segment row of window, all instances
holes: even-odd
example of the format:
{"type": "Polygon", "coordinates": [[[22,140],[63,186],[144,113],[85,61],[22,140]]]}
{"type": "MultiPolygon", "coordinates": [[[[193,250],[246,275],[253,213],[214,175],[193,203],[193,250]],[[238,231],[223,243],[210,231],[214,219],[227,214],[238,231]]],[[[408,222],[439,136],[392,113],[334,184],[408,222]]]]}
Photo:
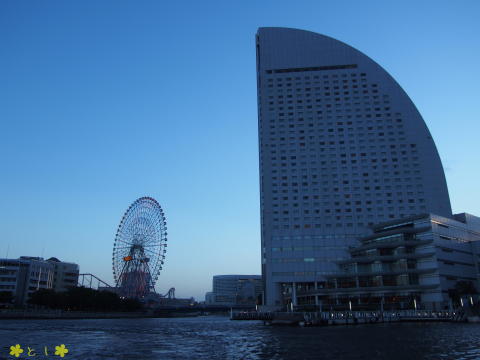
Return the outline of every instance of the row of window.
{"type": "Polygon", "coordinates": [[[269,116],[270,136],[264,131],[262,135],[261,150],[270,149],[271,156],[268,160],[262,155],[262,164],[269,160],[271,176],[267,187],[263,186],[262,191],[268,190],[267,195],[273,199],[271,212],[264,214],[264,218],[271,222],[273,229],[303,229],[329,227],[363,227],[376,222],[407,216],[426,210],[423,191],[402,191],[405,187],[423,189],[418,154],[414,144],[406,144],[401,114],[391,110],[388,94],[380,94],[378,84],[368,82],[366,74],[347,71],[343,72],[321,76],[309,74],[304,77],[295,77],[288,73],[271,71],[277,79],[267,78],[266,92],[271,112],[269,116]],[[404,149],[400,157],[397,153],[357,152],[355,145],[347,149],[344,143],[353,144],[368,143],[371,149],[404,149]],[[322,199],[326,209],[319,209],[320,203],[298,202],[299,194],[303,194],[303,200],[322,199]],[[328,198],[339,199],[350,199],[334,208],[328,198]],[[324,116],[335,113],[338,121],[323,121],[324,116]],[[342,170],[346,172],[341,184],[334,180],[342,170]],[[367,206],[373,203],[397,205],[393,206],[367,206]],[[308,148],[310,154],[308,162],[305,154],[308,148]],[[370,204],[361,202],[367,197],[370,204]],[[325,147],[329,142],[336,147],[325,147]],[[315,214],[323,217],[308,217],[315,214]],[[394,185],[397,191],[391,192],[394,185]],[[408,156],[406,149],[410,145],[408,156]],[[358,93],[365,92],[363,96],[358,93]]]}
{"type": "Polygon", "coordinates": [[[318,271],[297,271],[295,272],[272,272],[272,276],[277,277],[297,276],[321,276],[330,275],[334,273],[332,270],[332,272],[318,271]]]}
{"type": "MultiPolygon", "coordinates": [[[[361,96],[355,96],[351,97],[350,94],[357,95],[363,94],[364,98],[368,97],[369,91],[364,89],[361,93],[358,91],[344,91],[342,95],[348,95],[343,97],[330,97],[321,99],[310,96],[313,95],[322,96],[318,93],[314,94],[305,94],[298,93],[295,95],[287,95],[285,99],[292,99],[285,102],[281,100],[276,103],[269,98],[268,111],[271,113],[276,111],[295,110],[293,109],[302,110],[308,109],[309,110],[326,108],[331,110],[334,106],[336,111],[342,109],[346,112],[352,112],[351,106],[361,106],[362,102],[357,102],[351,103],[352,99],[355,100],[355,98],[361,96]],[[307,104],[304,108],[303,104],[307,104]],[[324,106],[321,105],[323,102],[324,106]],[[295,98],[296,104],[294,101],[295,98]]],[[[362,113],[362,108],[356,108],[354,112],[362,113]]],[[[340,92],[334,92],[332,96],[341,96],[340,92]]],[[[382,104],[387,105],[391,103],[383,100],[382,104]]],[[[364,105],[371,105],[371,103],[363,102],[364,105]]],[[[371,107],[369,110],[365,109],[366,112],[372,112],[371,107]]],[[[331,93],[323,93],[329,97],[331,93]]],[[[379,102],[379,98],[371,97],[379,102]]],[[[281,98],[282,95],[277,95],[277,98],[281,98]]],[[[391,116],[390,112],[384,115],[386,115],[391,116]]],[[[378,93],[375,89],[372,93],[378,93]]],[[[317,115],[322,112],[316,111],[317,115]]],[[[286,114],[281,113],[282,116],[286,114]]]]}
{"type": "MultiPolygon", "coordinates": [[[[357,105],[361,105],[362,103],[366,105],[372,105],[389,104],[390,100],[388,95],[384,95],[381,97],[378,95],[362,95],[356,94],[356,96],[350,96],[339,98],[334,98],[330,97],[321,99],[319,102],[324,101],[334,101],[332,102],[341,101],[355,101],[354,104],[357,105]]],[[[275,100],[280,101],[292,101],[300,97],[305,100],[306,103],[312,103],[311,94],[282,94],[284,93],[273,94],[271,93],[268,97],[268,105],[275,105],[275,100]]],[[[317,101],[317,99],[314,100],[317,101]]]]}
{"type": "MultiPolygon", "coordinates": [[[[281,230],[279,229],[288,230],[309,229],[332,228],[352,228],[356,227],[363,228],[388,219],[394,219],[408,217],[414,215],[419,212],[412,212],[414,213],[400,214],[379,214],[374,217],[369,218],[373,221],[365,222],[359,222],[355,223],[351,222],[331,223],[320,223],[312,224],[308,223],[294,224],[290,224],[291,220],[292,219],[288,219],[289,224],[277,225],[275,224],[271,227],[275,230],[281,230]]],[[[325,218],[321,220],[328,221],[333,219],[325,219],[325,218]]],[[[420,210],[425,212],[425,208],[420,210]]],[[[342,220],[342,218],[336,220],[342,220]]]]}
{"type": "Polygon", "coordinates": [[[0,289],[4,290],[8,290],[11,289],[11,290],[15,289],[15,285],[0,285],[0,289]]]}
{"type": "Polygon", "coordinates": [[[318,258],[308,257],[306,258],[275,258],[271,259],[272,264],[273,263],[296,263],[303,262],[310,263],[318,261],[324,262],[325,261],[331,260],[332,259],[322,258],[318,258]]]}
{"type": "MultiPolygon", "coordinates": [[[[323,71],[340,70],[351,69],[355,69],[359,66],[356,64],[348,64],[344,65],[336,65],[320,66],[312,67],[296,68],[280,69],[276,69],[266,70],[266,74],[276,74],[295,73],[308,72],[323,71]]],[[[332,74],[330,78],[338,78],[338,74],[332,74]]],[[[321,75],[312,76],[313,79],[319,79],[321,75]]],[[[350,76],[352,77],[356,77],[357,73],[352,72],[350,76]]],[[[329,75],[325,74],[327,75],[323,75],[323,79],[329,78],[329,75]]],[[[360,73],[360,77],[366,76],[366,73],[360,73]]],[[[305,76],[304,79],[310,79],[310,76],[305,76]]],[[[346,72],[341,76],[346,78],[346,72]]],[[[295,79],[300,79],[301,77],[296,76],[295,79]]]]}
{"type": "MultiPolygon", "coordinates": [[[[390,211],[394,211],[395,209],[394,207],[390,207],[386,208],[382,207],[378,207],[376,208],[345,208],[327,209],[319,210],[321,209],[297,211],[299,210],[284,210],[280,212],[278,211],[273,211],[274,215],[282,214],[284,215],[295,214],[299,215],[301,211],[304,214],[319,214],[323,213],[327,214],[336,213],[350,213],[354,212],[358,213],[364,210],[367,212],[378,211],[380,212],[386,210],[390,211]]],[[[405,210],[405,207],[398,207],[398,210],[405,210]]],[[[414,210],[416,206],[411,206],[409,210],[414,210]]],[[[274,218],[274,221],[278,221],[278,218],[274,218]]],[[[446,238],[449,239],[451,238],[446,238]]]]}
{"type": "Polygon", "coordinates": [[[331,250],[336,251],[343,250],[343,251],[347,250],[346,247],[330,246],[285,246],[281,247],[273,247],[270,249],[274,252],[288,252],[305,251],[309,252],[314,251],[329,251],[331,250]]]}
{"type": "MultiPolygon", "coordinates": [[[[362,81],[366,77],[366,73],[342,72],[340,75],[337,73],[330,75],[327,74],[322,76],[316,75],[307,75],[303,77],[298,76],[294,77],[287,75],[277,75],[273,78],[268,76],[266,81],[271,82],[275,79],[278,81],[286,80],[284,81],[291,81],[295,80],[298,81],[302,80],[306,81],[315,80],[337,79],[342,78],[342,81],[349,78],[355,79],[358,78],[362,81]]],[[[287,71],[267,70],[266,73],[268,74],[277,73],[275,74],[284,73],[287,71]]],[[[337,69],[352,69],[357,67],[357,65],[351,65],[347,68],[334,68],[337,69]]],[[[317,70],[306,70],[307,68],[302,68],[302,72],[305,71],[319,71],[317,70]]],[[[340,80],[332,80],[332,82],[336,83],[340,80]]],[[[326,67],[320,67],[323,69],[326,67]]],[[[332,68],[327,70],[333,70],[332,68]]]]}

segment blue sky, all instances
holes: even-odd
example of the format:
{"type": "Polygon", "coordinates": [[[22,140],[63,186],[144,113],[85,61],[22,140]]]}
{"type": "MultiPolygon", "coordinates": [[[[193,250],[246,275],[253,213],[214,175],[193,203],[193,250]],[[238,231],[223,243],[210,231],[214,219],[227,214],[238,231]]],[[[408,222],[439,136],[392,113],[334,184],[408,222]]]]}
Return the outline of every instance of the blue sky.
{"type": "Polygon", "coordinates": [[[0,256],[40,255],[80,263],[81,272],[91,272],[112,283],[111,254],[115,232],[124,210],[137,198],[146,194],[157,199],[166,212],[170,240],[166,263],[156,288],[162,293],[175,286],[178,296],[203,298],[214,274],[260,273],[260,242],[256,92],[254,35],[258,26],[284,26],[311,30],[342,40],[372,57],[396,78],[418,107],[434,137],[445,168],[453,209],[480,215],[478,150],[480,81],[480,2],[476,1],[328,1],[264,1],[12,1],[0,1],[0,256]]]}

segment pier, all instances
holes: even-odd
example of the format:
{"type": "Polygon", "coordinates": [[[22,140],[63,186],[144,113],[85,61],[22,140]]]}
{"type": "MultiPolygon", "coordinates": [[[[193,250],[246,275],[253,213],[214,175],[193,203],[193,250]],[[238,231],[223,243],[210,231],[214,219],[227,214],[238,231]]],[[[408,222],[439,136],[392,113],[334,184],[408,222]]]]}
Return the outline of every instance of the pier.
{"type": "Polygon", "coordinates": [[[338,325],[372,324],[377,323],[403,322],[468,321],[463,311],[438,311],[416,310],[400,310],[398,311],[333,311],[309,312],[231,312],[230,320],[261,320],[267,325],[279,325],[283,324],[288,325],[311,326],[338,325]]]}

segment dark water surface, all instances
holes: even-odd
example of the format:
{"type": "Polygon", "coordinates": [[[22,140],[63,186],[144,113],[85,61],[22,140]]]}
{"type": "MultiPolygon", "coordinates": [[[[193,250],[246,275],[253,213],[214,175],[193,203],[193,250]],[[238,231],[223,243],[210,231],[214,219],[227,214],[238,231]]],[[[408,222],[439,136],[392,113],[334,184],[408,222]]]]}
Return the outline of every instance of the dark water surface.
{"type": "Polygon", "coordinates": [[[264,326],[261,322],[249,321],[232,321],[224,317],[200,317],[196,318],[148,319],[58,320],[0,320],[0,359],[16,359],[9,355],[11,345],[20,344],[25,349],[29,346],[36,351],[37,357],[28,357],[25,352],[17,359],[61,359],[51,354],[56,345],[65,344],[69,351],[63,359],[140,359],[144,360],[171,359],[377,359],[480,359],[480,324],[436,323],[416,323],[337,326],[309,328],[264,326]],[[48,357],[43,354],[45,345],[50,353],[48,357]]]}

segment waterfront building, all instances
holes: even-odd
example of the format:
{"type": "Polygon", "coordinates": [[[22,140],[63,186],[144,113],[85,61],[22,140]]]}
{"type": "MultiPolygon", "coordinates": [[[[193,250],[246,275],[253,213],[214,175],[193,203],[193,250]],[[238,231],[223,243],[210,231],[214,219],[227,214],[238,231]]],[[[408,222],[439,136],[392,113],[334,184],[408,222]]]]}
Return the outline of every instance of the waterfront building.
{"type": "Polygon", "coordinates": [[[237,305],[256,305],[258,297],[261,295],[263,289],[262,282],[262,277],[259,275],[217,275],[213,277],[213,291],[208,293],[207,292],[205,300],[207,304],[212,305],[234,306],[237,305]]]}
{"type": "Polygon", "coordinates": [[[79,274],[79,268],[78,264],[66,262],[63,262],[53,256],[46,261],[50,262],[54,264],[54,280],[53,289],[58,292],[66,291],[70,287],[77,286],[78,282],[79,274]]]}
{"type": "Polygon", "coordinates": [[[79,270],[78,264],[62,262],[56,258],[52,258],[45,260],[40,257],[21,256],[19,259],[0,259],[0,292],[9,294],[15,304],[20,306],[25,305],[32,293],[40,289],[52,289],[56,291],[65,291],[68,287],[77,285],[79,270]]]}
{"type": "MultiPolygon", "coordinates": [[[[370,235],[361,238],[359,245],[349,248],[349,259],[337,261],[338,269],[337,273],[327,276],[325,281],[315,282],[314,286],[299,286],[295,289],[298,306],[308,306],[315,305],[324,309],[381,309],[408,309],[419,308],[440,310],[451,308],[455,296],[465,296],[465,302],[469,301],[468,296],[476,297],[476,292],[480,291],[479,273],[480,251],[480,218],[466,213],[454,215],[453,219],[431,214],[425,214],[383,223],[372,226],[370,235]],[[472,289],[470,294],[454,294],[460,283],[467,284],[467,288],[472,289]]],[[[284,289],[287,297],[291,299],[294,292],[292,285],[284,289]]]]}
{"type": "Polygon", "coordinates": [[[363,53],[344,43],[326,36],[302,30],[283,28],[260,28],[256,34],[261,215],[262,269],[266,305],[279,306],[287,303],[286,291],[287,287],[314,286],[315,282],[324,281],[337,272],[337,261],[349,257],[348,247],[356,245],[359,238],[368,234],[370,225],[431,212],[447,218],[452,218],[450,202],[442,165],[434,143],[424,121],[411,100],[394,79],[379,65],[363,53]]]}
{"type": "Polygon", "coordinates": [[[205,295],[205,304],[209,305],[213,305],[215,302],[215,297],[213,292],[207,292],[205,295]]]}

